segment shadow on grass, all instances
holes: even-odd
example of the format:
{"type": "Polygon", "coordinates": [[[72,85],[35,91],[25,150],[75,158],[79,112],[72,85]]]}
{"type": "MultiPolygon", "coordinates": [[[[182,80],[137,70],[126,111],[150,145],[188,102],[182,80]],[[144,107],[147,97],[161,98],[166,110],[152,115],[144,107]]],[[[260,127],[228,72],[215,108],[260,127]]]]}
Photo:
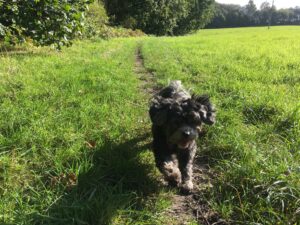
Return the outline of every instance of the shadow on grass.
{"type": "Polygon", "coordinates": [[[250,105],[252,106],[245,107],[243,111],[244,121],[247,124],[251,124],[256,125],[260,123],[266,123],[271,122],[273,121],[275,116],[279,114],[280,112],[277,108],[265,105],[250,105]]]}
{"type": "Polygon", "coordinates": [[[149,220],[150,215],[145,211],[147,197],[158,192],[158,182],[151,174],[154,170],[154,164],[152,161],[152,154],[148,151],[149,147],[149,135],[145,135],[120,144],[108,141],[97,150],[93,157],[93,167],[78,176],[78,185],[59,199],[44,215],[36,215],[30,220],[35,224],[109,224],[114,220],[118,219],[132,223],[137,220],[149,220]],[[117,219],[116,215],[120,216],[117,219]]]}

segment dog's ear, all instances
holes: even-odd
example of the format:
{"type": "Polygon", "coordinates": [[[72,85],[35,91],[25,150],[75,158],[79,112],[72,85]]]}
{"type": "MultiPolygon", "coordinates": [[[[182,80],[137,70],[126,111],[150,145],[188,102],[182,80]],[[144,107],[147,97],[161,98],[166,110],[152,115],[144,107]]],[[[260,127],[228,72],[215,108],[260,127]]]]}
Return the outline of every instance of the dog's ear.
{"type": "Polygon", "coordinates": [[[209,99],[209,96],[205,95],[198,96],[194,95],[192,97],[196,102],[198,106],[198,110],[201,117],[201,120],[205,123],[209,125],[211,125],[215,123],[216,119],[215,120],[216,115],[216,111],[211,103],[209,99]]]}
{"type": "Polygon", "coordinates": [[[166,101],[168,100],[160,97],[156,97],[158,98],[153,99],[150,106],[149,112],[152,123],[158,126],[162,126],[167,120],[167,119],[170,103],[166,101]]]}
{"type": "Polygon", "coordinates": [[[156,125],[161,126],[166,122],[167,118],[168,111],[165,109],[159,109],[154,107],[150,107],[150,108],[149,112],[152,123],[156,125]]]}

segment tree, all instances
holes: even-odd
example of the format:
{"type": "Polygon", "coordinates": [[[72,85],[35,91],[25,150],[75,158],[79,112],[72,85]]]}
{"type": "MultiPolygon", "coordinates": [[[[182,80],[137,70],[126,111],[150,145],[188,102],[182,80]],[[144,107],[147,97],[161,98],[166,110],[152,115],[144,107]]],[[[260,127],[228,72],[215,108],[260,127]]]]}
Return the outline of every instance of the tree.
{"type": "Polygon", "coordinates": [[[270,25],[272,22],[272,24],[276,21],[273,21],[272,16],[272,14],[276,12],[276,8],[272,3],[272,6],[269,2],[265,1],[267,2],[263,2],[260,7],[260,24],[263,25],[270,25]]]}
{"type": "Polygon", "coordinates": [[[257,10],[254,1],[250,0],[248,4],[243,7],[239,5],[227,4],[222,4],[216,3],[214,9],[214,16],[211,22],[205,27],[210,28],[235,27],[250,26],[258,26],[274,24],[289,25],[300,25],[300,7],[285,9],[276,10],[274,3],[272,7],[269,2],[263,2],[260,7],[260,10],[257,10]]]}
{"type": "Polygon", "coordinates": [[[105,7],[112,23],[116,25],[122,25],[128,28],[136,29],[140,29],[147,33],[159,35],[173,35],[184,34],[202,27],[207,23],[212,15],[211,12],[213,0],[104,0],[105,7]]]}
{"type": "Polygon", "coordinates": [[[215,16],[212,21],[207,27],[210,28],[231,27],[251,26],[250,20],[246,14],[245,13],[245,9],[242,7],[238,5],[230,4],[222,4],[216,3],[215,12],[215,16]]]}
{"type": "Polygon", "coordinates": [[[276,20],[276,24],[284,25],[288,24],[293,14],[293,11],[290,9],[280,9],[273,15],[274,17],[275,22],[276,20]]]}
{"type": "Polygon", "coordinates": [[[257,21],[257,8],[253,1],[254,0],[249,0],[248,4],[245,7],[245,13],[252,23],[256,23],[257,21]]]}
{"type": "Polygon", "coordinates": [[[24,41],[26,38],[30,38],[38,45],[49,45],[54,44],[59,48],[64,45],[70,45],[71,41],[81,30],[83,26],[84,13],[91,0],[12,0],[14,1],[6,0],[0,0],[0,40],[7,42],[11,44],[24,41]]]}
{"type": "Polygon", "coordinates": [[[211,21],[211,19],[213,16],[213,12],[212,1],[206,0],[196,0],[196,2],[190,1],[189,4],[188,11],[187,15],[183,17],[178,20],[177,25],[174,29],[174,32],[176,35],[181,34],[185,34],[191,31],[196,30],[202,28],[211,21]]]}
{"type": "Polygon", "coordinates": [[[290,24],[299,25],[300,25],[300,7],[296,7],[291,9],[291,14],[289,22],[290,20],[290,24]]]}

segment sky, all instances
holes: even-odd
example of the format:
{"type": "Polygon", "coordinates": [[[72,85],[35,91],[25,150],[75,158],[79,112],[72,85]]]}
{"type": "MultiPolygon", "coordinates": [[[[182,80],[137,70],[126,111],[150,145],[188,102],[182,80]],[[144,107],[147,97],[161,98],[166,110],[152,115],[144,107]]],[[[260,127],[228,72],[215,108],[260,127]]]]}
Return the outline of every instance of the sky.
{"type": "MultiPolygon", "coordinates": [[[[274,0],[276,8],[278,9],[283,8],[287,8],[291,7],[300,6],[300,0],[274,0]]],[[[228,4],[234,4],[245,5],[250,1],[248,0],[216,0],[216,2],[228,4]]],[[[262,2],[267,1],[271,3],[272,3],[272,0],[254,0],[254,2],[256,5],[258,9],[259,9],[262,2]]]]}

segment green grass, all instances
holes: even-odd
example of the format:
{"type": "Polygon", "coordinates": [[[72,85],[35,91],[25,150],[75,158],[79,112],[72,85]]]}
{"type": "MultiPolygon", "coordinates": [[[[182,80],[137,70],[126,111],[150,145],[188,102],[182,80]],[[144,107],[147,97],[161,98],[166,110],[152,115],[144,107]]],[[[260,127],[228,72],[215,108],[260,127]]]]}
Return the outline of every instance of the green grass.
{"type": "Polygon", "coordinates": [[[169,205],[168,197],[172,192],[161,187],[158,182],[159,174],[155,168],[149,145],[151,141],[150,126],[147,110],[149,97],[139,89],[140,82],[134,73],[135,53],[138,45],[142,44],[142,52],[146,68],[154,74],[159,84],[167,84],[169,80],[178,79],[198,93],[209,93],[218,110],[216,125],[207,129],[206,135],[199,143],[199,155],[206,158],[215,174],[213,185],[204,195],[211,207],[232,224],[296,224],[300,219],[300,101],[300,27],[275,27],[269,30],[262,28],[203,30],[196,34],[184,37],[162,38],[117,39],[109,41],[86,41],[76,42],[73,47],[58,52],[45,48],[0,53],[0,224],[168,224],[164,212],[169,205]]]}
{"type": "Polygon", "coordinates": [[[300,220],[300,109],[300,47],[299,43],[300,35],[300,27],[275,27],[270,30],[263,28],[254,28],[211,30],[203,30],[196,35],[174,38],[151,38],[144,43],[143,52],[146,67],[155,73],[159,83],[166,84],[171,79],[179,79],[198,93],[208,93],[217,106],[218,112],[216,125],[208,131],[207,137],[200,142],[201,147],[199,154],[208,157],[211,165],[217,174],[214,188],[208,191],[207,198],[211,204],[224,218],[233,223],[294,224],[300,220]]]}
{"type": "Polygon", "coordinates": [[[76,43],[72,48],[66,49],[59,53],[48,49],[4,54],[0,59],[0,172],[0,224],[102,224],[120,221],[130,223],[134,221],[153,223],[160,221],[155,209],[166,203],[162,199],[159,203],[151,199],[161,193],[157,186],[157,176],[150,175],[155,173],[152,154],[148,151],[150,140],[147,113],[147,99],[138,90],[139,82],[133,71],[137,42],[129,39],[120,39],[114,41],[84,42],[76,43]]]}

